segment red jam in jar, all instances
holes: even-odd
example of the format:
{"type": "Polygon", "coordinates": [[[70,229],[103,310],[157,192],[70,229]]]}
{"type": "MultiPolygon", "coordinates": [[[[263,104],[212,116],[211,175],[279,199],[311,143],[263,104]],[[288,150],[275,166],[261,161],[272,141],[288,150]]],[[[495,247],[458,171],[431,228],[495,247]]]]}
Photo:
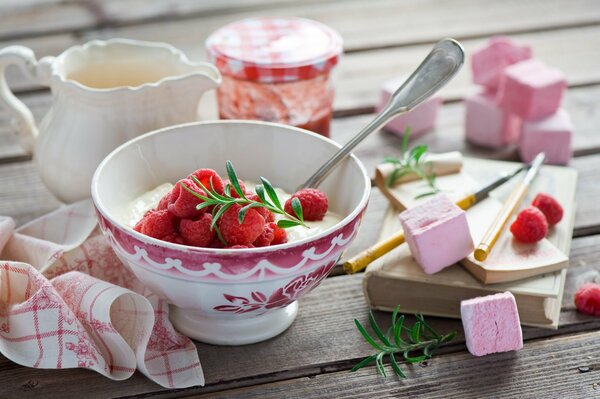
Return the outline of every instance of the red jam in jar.
{"type": "Polygon", "coordinates": [[[206,44],[209,56],[223,75],[222,83],[217,92],[220,119],[247,119],[277,122],[303,128],[328,136],[331,118],[334,92],[331,75],[332,69],[337,63],[342,52],[342,41],[340,35],[329,27],[314,21],[297,18],[257,18],[235,22],[217,30],[208,38],[206,44]]]}

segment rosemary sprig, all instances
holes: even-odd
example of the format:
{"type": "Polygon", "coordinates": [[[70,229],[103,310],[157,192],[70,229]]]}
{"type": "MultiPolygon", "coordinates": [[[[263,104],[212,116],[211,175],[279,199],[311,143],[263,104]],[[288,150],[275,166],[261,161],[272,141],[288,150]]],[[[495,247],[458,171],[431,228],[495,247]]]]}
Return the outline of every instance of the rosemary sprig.
{"type": "Polygon", "coordinates": [[[414,197],[417,199],[438,193],[440,190],[436,184],[436,176],[432,171],[432,167],[431,162],[423,162],[423,155],[428,151],[428,146],[424,144],[419,145],[408,150],[408,142],[410,135],[410,127],[407,127],[403,136],[401,150],[401,154],[400,158],[388,157],[384,158],[384,163],[389,163],[394,165],[394,169],[387,179],[385,184],[389,187],[393,186],[395,182],[404,176],[412,174],[416,175],[426,183],[430,190],[414,197]]]}
{"type": "Polygon", "coordinates": [[[192,190],[184,184],[180,183],[183,188],[202,201],[195,208],[199,210],[204,208],[213,207],[211,228],[217,229],[217,233],[222,241],[224,241],[217,227],[217,222],[226,211],[234,205],[238,204],[242,206],[238,213],[238,221],[241,225],[249,209],[256,208],[265,208],[274,213],[282,215],[287,219],[280,219],[277,223],[280,228],[287,228],[297,226],[309,227],[304,223],[302,208],[300,201],[294,197],[291,202],[292,207],[296,215],[292,215],[286,212],[272,184],[265,177],[260,177],[262,184],[257,185],[255,189],[260,201],[253,200],[248,198],[241,187],[237,174],[231,161],[226,160],[226,170],[230,182],[225,186],[223,194],[219,194],[214,188],[211,177],[210,183],[210,187],[207,187],[194,176],[192,174],[191,179],[206,192],[206,195],[202,195],[192,190]],[[232,190],[236,193],[238,197],[232,196],[232,190]]]}
{"type": "Polygon", "coordinates": [[[378,372],[384,377],[388,377],[383,362],[385,356],[389,357],[394,373],[401,378],[407,378],[400,368],[395,355],[400,354],[407,363],[418,363],[431,358],[440,346],[453,340],[456,335],[456,331],[443,335],[438,334],[432,327],[428,325],[421,314],[414,315],[417,320],[411,328],[404,325],[405,315],[398,315],[399,306],[397,306],[392,315],[392,324],[384,336],[371,311],[369,313],[369,323],[378,341],[367,332],[364,326],[356,319],[354,321],[359,331],[366,341],[378,351],[376,353],[364,359],[353,367],[351,371],[356,371],[361,368],[375,362],[378,372]]]}

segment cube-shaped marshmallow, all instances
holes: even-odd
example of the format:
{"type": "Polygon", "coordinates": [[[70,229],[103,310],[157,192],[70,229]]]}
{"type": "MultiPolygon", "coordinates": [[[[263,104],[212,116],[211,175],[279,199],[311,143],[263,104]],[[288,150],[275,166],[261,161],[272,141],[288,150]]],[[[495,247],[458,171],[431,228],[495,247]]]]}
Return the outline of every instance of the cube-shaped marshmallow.
{"type": "Polygon", "coordinates": [[[505,292],[461,301],[461,316],[466,342],[467,349],[475,356],[481,356],[493,353],[520,350],[523,346],[523,342],[521,326],[515,299],[511,292],[505,292]]]}
{"type": "Polygon", "coordinates": [[[574,130],[569,114],[563,109],[559,109],[556,113],[548,117],[534,121],[527,121],[523,122],[519,144],[519,151],[521,159],[525,162],[530,162],[540,152],[544,152],[546,156],[545,162],[550,164],[565,165],[569,163],[572,155],[572,138],[574,130]]]}
{"type": "Polygon", "coordinates": [[[526,120],[535,120],[551,115],[560,107],[561,100],[567,84],[566,80],[562,72],[555,68],[550,67],[536,60],[528,60],[509,66],[504,70],[499,84],[497,101],[501,108],[526,120]]]}
{"type": "MultiPolygon", "coordinates": [[[[429,131],[434,127],[438,111],[442,103],[441,97],[437,96],[433,96],[410,111],[394,118],[387,123],[385,129],[401,136],[405,133],[407,127],[410,127],[410,137],[419,136],[429,131]]],[[[377,112],[381,111],[387,103],[392,95],[402,84],[406,80],[403,78],[389,80],[383,83],[380,96],[380,100],[376,108],[377,112]]]]}
{"type": "Polygon", "coordinates": [[[474,82],[494,90],[498,85],[503,70],[508,66],[524,60],[530,59],[532,55],[531,47],[527,45],[519,44],[507,37],[503,36],[491,37],[486,46],[474,52],[471,57],[471,65],[474,82]]]}
{"type": "Polygon", "coordinates": [[[495,95],[489,92],[472,95],[465,99],[466,113],[466,121],[465,125],[466,139],[471,143],[481,146],[491,148],[500,148],[508,144],[516,142],[519,136],[521,124],[521,119],[515,115],[509,113],[499,108],[495,101],[495,95]]]}
{"type": "Polygon", "coordinates": [[[423,203],[402,212],[399,216],[407,242],[413,256],[417,262],[427,274],[433,274],[461,260],[474,250],[474,247],[465,212],[458,207],[444,195],[439,194],[423,203]]]}

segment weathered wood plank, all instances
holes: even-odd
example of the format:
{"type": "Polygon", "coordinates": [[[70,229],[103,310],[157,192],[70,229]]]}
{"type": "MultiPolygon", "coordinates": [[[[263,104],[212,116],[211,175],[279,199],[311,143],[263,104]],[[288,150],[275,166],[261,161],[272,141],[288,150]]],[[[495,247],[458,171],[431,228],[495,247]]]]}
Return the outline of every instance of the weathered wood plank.
{"type": "MultiPolygon", "coordinates": [[[[225,389],[349,369],[362,357],[369,355],[372,349],[362,341],[352,322],[353,317],[366,324],[367,308],[362,296],[362,275],[332,277],[327,279],[316,289],[301,300],[299,316],[290,329],[278,337],[263,343],[238,347],[221,347],[197,343],[207,382],[206,387],[167,392],[147,380],[138,373],[126,381],[113,382],[93,372],[81,370],[37,370],[20,367],[0,357],[0,397],[8,397],[16,392],[21,399],[60,392],[64,398],[81,397],[81,392],[64,391],[64,381],[68,380],[70,386],[87,386],[86,397],[95,398],[116,397],[139,394],[149,397],[175,397],[186,394],[220,391],[225,389]]],[[[600,236],[575,239],[571,255],[572,262],[567,279],[581,282],[581,275],[600,272],[600,236]]],[[[560,330],[546,330],[524,327],[524,336],[526,340],[562,335],[578,331],[590,331],[600,327],[600,319],[579,315],[570,308],[563,311],[560,330]]],[[[464,351],[462,329],[459,320],[429,318],[431,324],[440,331],[457,330],[459,334],[455,342],[445,349],[445,353],[464,351]]],[[[444,373],[445,368],[438,369],[438,361],[444,362],[447,356],[436,359],[427,373],[444,373]]],[[[389,314],[377,312],[376,317],[383,327],[389,325],[389,314]]],[[[565,296],[565,305],[573,302],[570,289],[565,296]]],[[[536,344],[527,343],[524,350],[535,350],[536,344]]],[[[420,371],[410,380],[424,378],[420,371]]],[[[539,352],[543,359],[551,360],[547,353],[539,352]]],[[[485,359],[503,359],[506,354],[485,359]]],[[[467,355],[459,355],[466,360],[473,359],[467,355]]],[[[374,375],[372,368],[364,375],[374,375]]]]}
{"type": "Polygon", "coordinates": [[[348,51],[437,41],[440,37],[449,35],[462,38],[588,25],[600,21],[600,13],[592,0],[577,0],[529,1],[524,4],[517,0],[498,2],[488,2],[484,8],[475,0],[458,0],[453,2],[453,11],[451,19],[445,11],[443,0],[415,1],[379,0],[369,2],[369,19],[378,23],[364,23],[364,2],[357,0],[343,1],[305,1],[300,4],[292,0],[240,0],[224,2],[202,2],[191,0],[150,1],[146,0],[89,0],[62,2],[56,1],[8,3],[0,5],[0,39],[70,31],[80,31],[131,25],[148,25],[146,30],[160,30],[166,25],[164,20],[176,20],[182,32],[191,32],[193,36],[202,38],[217,27],[234,20],[256,15],[297,16],[315,19],[330,25],[343,34],[348,51]],[[513,11],[518,8],[519,14],[513,11]],[[159,23],[147,24],[154,21],[159,23]]]}
{"type": "MultiPolygon", "coordinates": [[[[348,55],[339,66],[335,109],[340,110],[367,109],[378,101],[379,89],[382,81],[411,73],[430,50],[431,45],[418,45],[407,47],[367,51],[348,55]]],[[[512,35],[517,39],[532,45],[535,57],[552,66],[561,69],[565,74],[571,86],[600,83],[600,70],[594,67],[600,63],[600,53],[595,49],[600,48],[600,25],[586,28],[568,29],[512,35]]],[[[483,39],[461,41],[467,54],[467,61],[463,69],[440,93],[446,100],[456,100],[481,89],[471,83],[470,61],[468,55],[484,43],[483,39]]]]}
{"type": "MultiPolygon", "coordinates": [[[[74,32],[113,26],[137,24],[160,20],[177,20],[211,16],[220,14],[249,12],[258,8],[265,12],[273,8],[278,8],[295,3],[295,0],[231,0],[224,2],[185,0],[75,0],[68,1],[52,0],[24,0],[6,1],[0,4],[0,38],[5,40],[62,32],[74,32]]],[[[574,12],[580,16],[575,18],[576,23],[584,23],[590,19],[583,14],[574,12]]],[[[558,19],[563,23],[568,23],[569,17],[564,20],[558,19]]],[[[316,2],[308,0],[306,4],[316,2]]]]}
{"type": "MultiPolygon", "coordinates": [[[[563,106],[570,114],[576,129],[574,140],[575,156],[600,153],[600,136],[597,131],[600,124],[600,85],[572,88],[565,95],[563,106]]],[[[470,145],[464,141],[464,122],[465,108],[463,102],[444,104],[438,117],[437,127],[434,131],[421,137],[418,141],[428,144],[433,151],[459,150],[470,156],[499,159],[518,159],[513,146],[500,151],[484,149],[470,145]]],[[[373,170],[377,163],[387,155],[397,155],[401,141],[393,134],[384,131],[373,135],[358,146],[356,152],[369,170],[373,170]]],[[[0,164],[3,159],[18,157],[24,154],[11,126],[6,110],[0,110],[0,164]]],[[[347,141],[373,118],[373,113],[357,116],[335,118],[332,125],[332,137],[340,143],[347,141]]],[[[48,92],[19,95],[21,99],[31,108],[38,122],[49,108],[52,100],[48,92]]]]}
{"type": "MultiPolygon", "coordinates": [[[[383,80],[410,73],[430,49],[431,44],[420,44],[403,47],[386,48],[347,54],[340,65],[337,75],[338,93],[334,107],[339,111],[354,112],[358,109],[371,109],[377,100],[379,86],[383,80]]],[[[535,32],[513,35],[517,38],[532,43],[536,56],[544,61],[563,70],[573,86],[600,82],[600,73],[595,67],[600,61],[600,54],[596,49],[600,47],[600,26],[535,32]]],[[[81,42],[97,38],[125,37],[137,39],[168,42],[182,49],[194,60],[204,60],[206,56],[202,43],[210,31],[226,22],[236,19],[242,16],[225,15],[204,20],[160,23],[110,29],[95,30],[82,32],[77,38],[68,37],[69,46],[73,40],[81,42]]],[[[414,40],[407,42],[376,44],[382,32],[375,30],[379,23],[371,25],[356,21],[357,11],[345,15],[345,10],[352,8],[333,3],[325,3],[318,8],[308,7],[304,9],[282,8],[279,12],[285,15],[313,16],[333,26],[347,24],[342,33],[346,40],[346,48],[352,52],[352,38],[372,38],[373,43],[358,45],[354,49],[363,49],[371,47],[388,47],[409,43],[427,43],[443,36],[453,35],[452,24],[447,21],[448,16],[445,7],[432,6],[431,11],[438,21],[427,14],[411,19],[426,27],[422,32],[430,32],[427,27],[438,26],[444,29],[422,40],[414,40]]],[[[399,21],[396,15],[403,13],[404,8],[390,10],[390,3],[385,3],[381,9],[374,7],[373,20],[388,20],[395,28],[384,28],[389,41],[404,37],[406,32],[398,28],[399,21]]],[[[454,100],[474,91],[467,63],[465,70],[442,92],[447,99],[454,100]]],[[[15,72],[8,74],[11,87],[18,91],[39,89],[38,85],[15,72]]],[[[458,28],[481,23],[481,26],[490,26],[498,17],[491,7],[488,18],[476,18],[472,13],[467,13],[472,20],[459,23],[458,28]]],[[[462,41],[468,53],[481,44],[483,39],[467,40],[462,41]]],[[[61,46],[51,43],[52,35],[43,38],[54,49],[61,46]]],[[[43,48],[40,55],[58,54],[43,48]]],[[[533,16],[541,22],[546,18],[538,18],[542,11],[538,10],[533,16]]],[[[34,39],[29,39],[29,44],[41,47],[34,39]]],[[[364,3],[357,0],[355,7],[362,8],[364,3]]],[[[485,36],[492,32],[487,31],[477,36],[485,36]]],[[[594,10],[599,7],[587,7],[594,10]]],[[[255,15],[264,15],[263,11],[255,15]]],[[[0,42],[0,48],[6,44],[0,42]]],[[[546,7],[540,2],[540,7],[546,7]]],[[[63,34],[61,40],[66,40],[63,34]]]]}
{"type": "Polygon", "coordinates": [[[400,381],[394,377],[384,380],[378,376],[373,368],[361,370],[355,373],[339,372],[318,375],[218,393],[194,396],[196,398],[308,398],[312,397],[327,398],[403,397],[452,398],[480,398],[484,397],[505,398],[586,398],[597,397],[600,390],[598,380],[600,353],[599,332],[593,332],[528,343],[520,352],[498,354],[479,358],[463,353],[437,357],[427,362],[427,366],[415,365],[405,367],[408,378],[400,381]],[[580,372],[578,367],[589,367],[589,372],[580,372]]]}

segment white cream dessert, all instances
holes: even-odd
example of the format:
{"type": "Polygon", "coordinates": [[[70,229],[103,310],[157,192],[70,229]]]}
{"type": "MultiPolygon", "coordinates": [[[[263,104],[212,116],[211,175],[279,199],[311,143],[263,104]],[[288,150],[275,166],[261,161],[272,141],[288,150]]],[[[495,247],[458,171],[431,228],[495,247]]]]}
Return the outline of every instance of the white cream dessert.
{"type": "MultiPolygon", "coordinates": [[[[165,196],[174,186],[170,183],[164,183],[144,193],[135,199],[125,208],[122,222],[132,228],[144,215],[148,210],[156,208],[161,198],[165,196]]],[[[298,226],[286,228],[288,242],[292,242],[299,241],[311,236],[317,235],[333,226],[343,219],[337,214],[328,210],[322,221],[304,221],[309,228],[298,226]]],[[[282,204],[286,202],[292,195],[280,188],[275,188],[277,194],[282,204]]],[[[251,181],[244,181],[243,183],[248,190],[255,192],[254,187],[258,184],[251,181]]],[[[283,218],[283,215],[275,214],[275,220],[277,221],[283,218]]]]}

